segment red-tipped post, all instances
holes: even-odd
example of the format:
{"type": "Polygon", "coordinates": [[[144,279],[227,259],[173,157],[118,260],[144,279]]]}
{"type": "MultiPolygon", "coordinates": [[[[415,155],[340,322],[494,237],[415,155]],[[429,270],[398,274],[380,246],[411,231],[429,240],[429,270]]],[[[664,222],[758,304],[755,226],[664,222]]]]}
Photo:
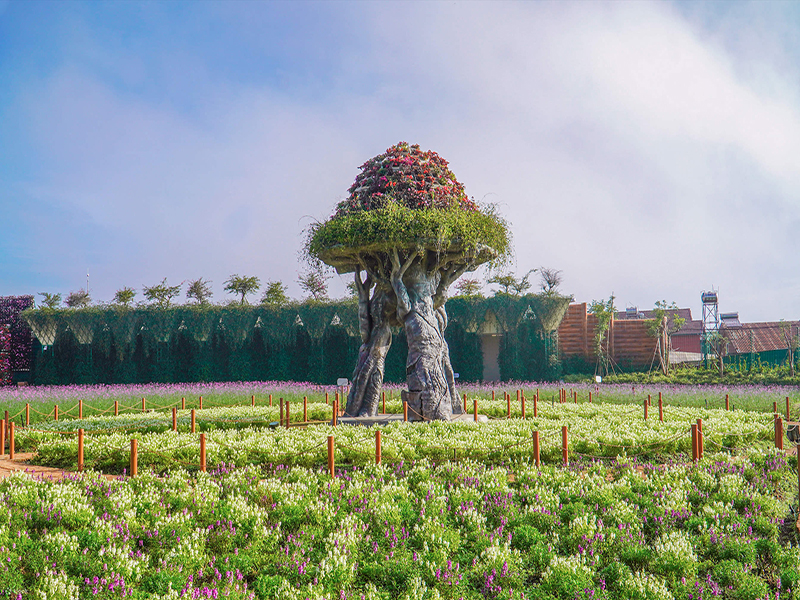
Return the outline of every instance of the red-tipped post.
{"type": "Polygon", "coordinates": [[[540,465],[540,440],[539,431],[533,431],[533,447],[534,459],[537,469],[540,465]]]}
{"type": "Polygon", "coordinates": [[[329,473],[331,477],[335,477],[334,449],[334,436],[329,434],[328,439],[327,447],[328,451],[328,461],[329,473]]]}
{"type": "Polygon", "coordinates": [[[80,428],[78,431],[78,471],[83,473],[84,467],[84,429],[80,428]]]}
{"type": "Polygon", "coordinates": [[[565,424],[562,428],[562,457],[564,465],[569,465],[568,452],[568,430],[565,424]]]}
{"type": "Polygon", "coordinates": [[[375,435],[375,461],[377,465],[381,463],[381,430],[376,430],[375,435]]]}

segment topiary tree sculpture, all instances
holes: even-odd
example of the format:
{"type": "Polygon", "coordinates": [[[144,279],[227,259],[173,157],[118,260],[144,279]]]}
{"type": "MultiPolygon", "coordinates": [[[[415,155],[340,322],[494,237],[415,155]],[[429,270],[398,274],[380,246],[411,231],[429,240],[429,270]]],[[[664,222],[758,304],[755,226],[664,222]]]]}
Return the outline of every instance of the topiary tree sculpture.
{"type": "Polygon", "coordinates": [[[465,272],[475,270],[480,264],[507,257],[510,245],[507,223],[491,209],[482,210],[467,196],[445,161],[435,153],[402,142],[365,163],[351,188],[330,219],[309,227],[306,245],[308,255],[333,267],[340,273],[353,273],[359,301],[359,319],[362,342],[345,411],[348,416],[376,416],[383,379],[384,361],[392,341],[392,327],[403,327],[408,341],[407,378],[408,391],[403,392],[412,420],[449,419],[462,412],[444,334],[447,326],[446,300],[448,287],[465,272]]]}

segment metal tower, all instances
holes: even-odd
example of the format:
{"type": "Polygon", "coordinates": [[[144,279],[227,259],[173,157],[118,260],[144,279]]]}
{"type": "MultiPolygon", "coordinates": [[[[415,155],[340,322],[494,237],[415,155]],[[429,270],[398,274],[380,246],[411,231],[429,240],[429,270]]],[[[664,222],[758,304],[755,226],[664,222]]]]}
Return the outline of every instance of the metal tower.
{"type": "Polygon", "coordinates": [[[703,292],[701,295],[703,313],[702,332],[702,347],[703,359],[706,364],[710,354],[712,353],[709,338],[719,332],[720,326],[720,321],[718,303],[718,293],[712,289],[710,292],[703,292]]]}

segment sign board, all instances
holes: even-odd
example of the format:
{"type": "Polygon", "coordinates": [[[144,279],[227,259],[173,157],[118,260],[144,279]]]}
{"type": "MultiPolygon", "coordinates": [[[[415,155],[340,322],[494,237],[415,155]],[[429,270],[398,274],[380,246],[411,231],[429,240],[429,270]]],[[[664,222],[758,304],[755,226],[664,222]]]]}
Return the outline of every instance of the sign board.
{"type": "Polygon", "coordinates": [[[454,372],[454,379],[458,379],[460,376],[460,374],[456,372],[455,374],[454,372]]]}
{"type": "Polygon", "coordinates": [[[337,380],[337,386],[341,387],[348,386],[350,381],[346,378],[340,378],[338,379],[337,380]]]}
{"type": "Polygon", "coordinates": [[[602,377],[598,375],[595,378],[597,384],[600,384],[602,381],[602,377]]]}

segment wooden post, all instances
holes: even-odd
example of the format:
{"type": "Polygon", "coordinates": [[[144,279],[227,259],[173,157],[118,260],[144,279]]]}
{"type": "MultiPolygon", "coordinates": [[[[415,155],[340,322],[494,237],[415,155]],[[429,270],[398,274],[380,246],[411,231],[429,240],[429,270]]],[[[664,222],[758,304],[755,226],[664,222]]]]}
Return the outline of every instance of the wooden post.
{"type": "Polygon", "coordinates": [[[286,410],[285,419],[286,425],[286,429],[290,429],[290,402],[286,400],[285,406],[286,410]]]}
{"type": "Polygon", "coordinates": [[[568,454],[568,430],[565,424],[562,428],[562,456],[564,465],[569,465],[568,454]]]}
{"type": "Polygon", "coordinates": [[[507,419],[511,419],[511,400],[510,393],[507,397],[507,419]]]}
{"type": "Polygon", "coordinates": [[[138,472],[138,460],[137,439],[133,438],[130,442],[130,477],[136,477],[138,472]]]}
{"type": "Polygon", "coordinates": [[[25,424],[27,428],[30,424],[30,404],[26,402],[25,417],[25,424]]]}
{"type": "Polygon", "coordinates": [[[116,399],[114,402],[114,415],[117,416],[119,415],[119,403],[116,399]]]}
{"type": "Polygon", "coordinates": [[[467,409],[467,394],[465,393],[463,393],[463,412],[466,413],[467,409]]]}
{"type": "Polygon", "coordinates": [[[593,392],[589,391],[589,400],[588,398],[589,403],[592,403],[592,393],[593,392]]]}
{"type": "Polygon", "coordinates": [[[534,458],[537,469],[540,465],[540,442],[539,431],[533,431],[533,446],[534,458]]]}
{"type": "MultiPolygon", "coordinates": [[[[326,405],[329,405],[329,394],[327,391],[325,394],[326,405]]],[[[270,398],[271,400],[271,397],[270,398]]],[[[270,404],[271,406],[271,403],[270,404]]]]}
{"type": "Polygon", "coordinates": [[[521,417],[524,421],[526,414],[526,400],[524,395],[522,395],[521,398],[521,417]]]}
{"type": "Polygon", "coordinates": [[[172,429],[173,431],[177,431],[177,411],[176,407],[172,407],[172,429]]]}
{"type": "Polygon", "coordinates": [[[185,397],[182,397],[181,404],[181,410],[185,410],[186,408],[186,404],[185,397]]]}
{"type": "Polygon", "coordinates": [[[253,395],[251,395],[251,407],[255,407],[255,396],[253,395]]]}
{"type": "Polygon", "coordinates": [[[199,396],[199,409],[202,410],[203,408],[203,400],[202,396],[199,396]]]}
{"type": "Polygon", "coordinates": [[[303,418],[303,422],[307,422],[308,420],[307,412],[308,404],[307,398],[308,397],[304,396],[303,418]]]}
{"type": "Polygon", "coordinates": [[[496,400],[495,399],[495,390],[492,390],[492,401],[496,400]]]}
{"type": "Polygon", "coordinates": [[[476,398],[473,403],[473,405],[474,422],[478,422],[478,402],[476,398]]]}
{"type": "Polygon", "coordinates": [[[15,450],[15,424],[12,420],[9,424],[9,456],[10,460],[14,460],[15,450]]]}
{"type": "Polygon", "coordinates": [[[659,392],[659,405],[662,405],[662,392],[659,392]]]}
{"type": "Polygon", "coordinates": [[[206,442],[205,433],[200,433],[200,469],[202,472],[206,472],[206,466],[207,468],[206,459],[206,442]]]}
{"type": "Polygon", "coordinates": [[[698,418],[697,421],[697,445],[698,459],[702,460],[704,452],[704,444],[702,426],[702,419],[698,418]]]}
{"type": "Polygon", "coordinates": [[[336,399],[335,401],[334,399],[333,410],[333,425],[334,427],[338,426],[338,399],[336,399]]]}
{"type": "Polygon", "coordinates": [[[146,412],[146,398],[144,397],[142,397],[142,412],[146,412]]]}
{"type": "Polygon", "coordinates": [[[692,423],[691,427],[692,443],[692,461],[697,463],[698,457],[698,440],[697,425],[692,423]]]}
{"type": "Polygon", "coordinates": [[[783,439],[784,435],[783,426],[783,419],[778,415],[775,419],[775,447],[780,450],[784,449],[783,439]]]}
{"type": "Polygon", "coordinates": [[[78,471],[81,472],[84,470],[84,429],[80,428],[78,431],[78,471]]]}
{"type": "Polygon", "coordinates": [[[79,398],[78,409],[78,418],[81,419],[83,418],[83,400],[79,398]]]}
{"type": "Polygon", "coordinates": [[[517,404],[519,404],[521,400],[522,395],[522,391],[519,389],[516,390],[517,396],[517,404]]]}
{"type": "Polygon", "coordinates": [[[646,421],[648,418],[648,412],[649,402],[650,401],[646,400],[644,402],[644,420],[646,421]]]}
{"type": "Polygon", "coordinates": [[[196,431],[196,413],[195,408],[191,409],[191,433],[195,433],[196,431]]]}
{"type": "Polygon", "coordinates": [[[56,421],[60,420],[58,418],[58,406],[57,403],[54,407],[54,420],[56,421]]]}
{"type": "Polygon", "coordinates": [[[786,396],[785,402],[786,400],[786,420],[789,421],[791,420],[791,415],[790,398],[786,396]]]}
{"type": "Polygon", "coordinates": [[[381,430],[376,430],[375,435],[375,461],[377,465],[381,463],[381,430]]]}
{"type": "Polygon", "coordinates": [[[385,391],[382,391],[382,414],[386,414],[386,410],[385,406],[386,400],[386,396],[385,391]]]}
{"type": "MultiPolygon", "coordinates": [[[[270,394],[269,397],[269,407],[272,407],[273,402],[272,401],[272,394],[270,394]]],[[[327,399],[327,392],[326,394],[326,401],[327,399]]]]}
{"type": "Polygon", "coordinates": [[[659,412],[659,418],[662,423],[664,419],[663,407],[663,404],[661,396],[661,394],[659,394],[659,400],[658,404],[659,412]]]}
{"type": "Polygon", "coordinates": [[[284,421],[284,402],[283,398],[280,398],[280,417],[279,421],[281,426],[283,425],[284,421]]]}
{"type": "Polygon", "coordinates": [[[0,419],[0,456],[5,455],[5,445],[6,447],[5,440],[6,436],[5,421],[0,419]]]}
{"type": "Polygon", "coordinates": [[[334,436],[329,434],[328,439],[327,447],[328,451],[328,461],[329,473],[331,477],[335,477],[334,449],[334,436]]]}
{"type": "Polygon", "coordinates": [[[725,399],[725,410],[728,411],[730,410],[730,407],[729,394],[726,394],[725,399]]]}
{"type": "Polygon", "coordinates": [[[651,396],[652,395],[648,394],[647,402],[648,406],[651,404],[651,396]]]}
{"type": "Polygon", "coordinates": [[[404,422],[408,422],[408,403],[404,399],[403,404],[403,412],[404,422]]]}
{"type": "Polygon", "coordinates": [[[778,415],[777,402],[778,401],[774,401],[773,404],[773,410],[774,414],[778,415]]]}
{"type": "Polygon", "coordinates": [[[539,396],[538,391],[534,397],[534,418],[538,417],[538,398],[539,396]]]}
{"type": "Polygon", "coordinates": [[[578,404],[578,396],[577,391],[573,391],[574,399],[574,404],[578,404]]]}

